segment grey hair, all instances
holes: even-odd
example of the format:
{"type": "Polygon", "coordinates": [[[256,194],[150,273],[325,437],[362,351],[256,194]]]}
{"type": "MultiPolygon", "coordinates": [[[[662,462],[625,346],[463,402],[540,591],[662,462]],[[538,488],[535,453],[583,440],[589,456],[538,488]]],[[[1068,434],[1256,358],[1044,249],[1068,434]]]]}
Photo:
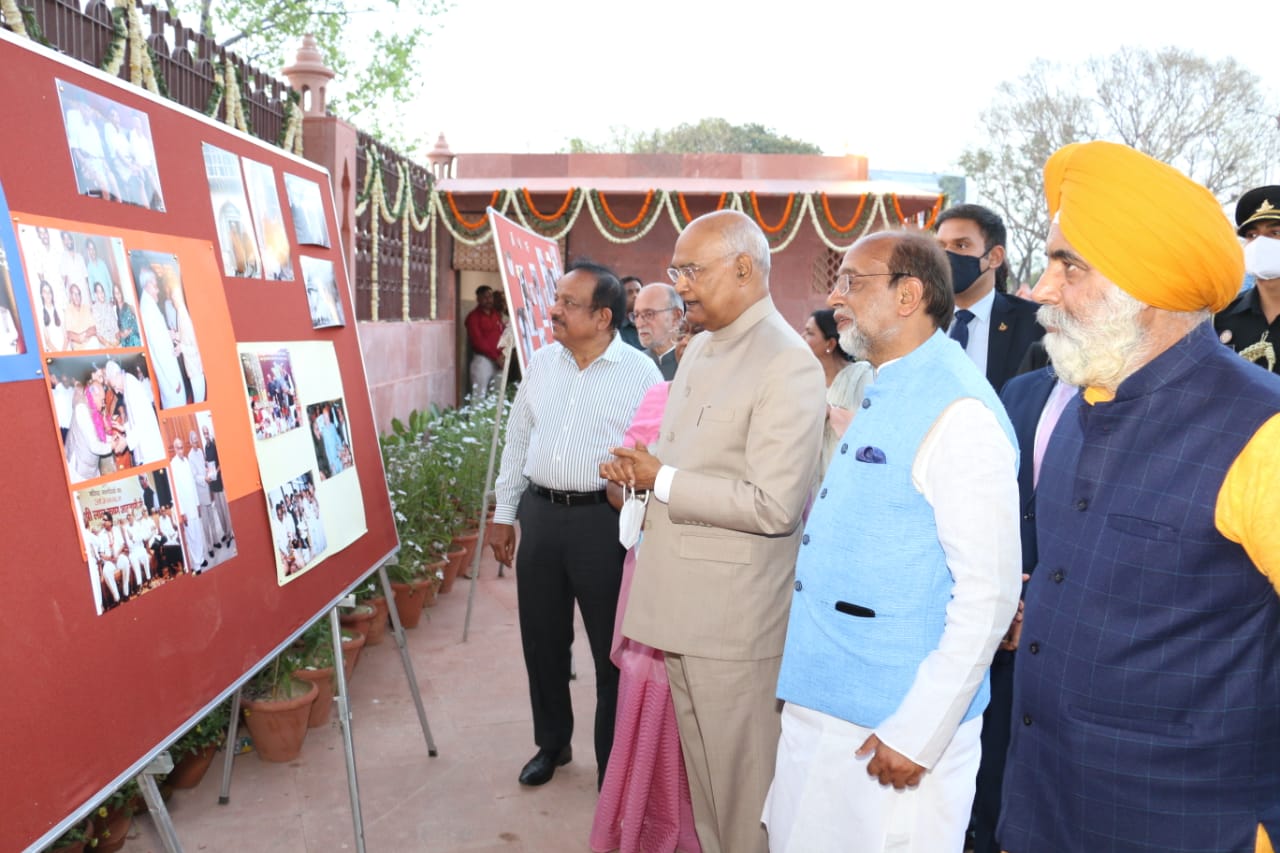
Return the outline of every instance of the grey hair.
{"type": "Polygon", "coordinates": [[[108,360],[104,366],[104,376],[109,381],[121,375],[123,371],[119,364],[114,360],[108,360]]]}
{"type": "Polygon", "coordinates": [[[661,282],[653,282],[644,286],[658,288],[667,296],[667,301],[668,307],[673,309],[684,310],[684,302],[673,285],[661,282]]]}
{"type": "Polygon", "coordinates": [[[767,282],[771,266],[771,258],[767,238],[762,229],[748,217],[732,217],[721,233],[726,252],[730,252],[736,255],[747,254],[759,270],[763,279],[767,282]]]}

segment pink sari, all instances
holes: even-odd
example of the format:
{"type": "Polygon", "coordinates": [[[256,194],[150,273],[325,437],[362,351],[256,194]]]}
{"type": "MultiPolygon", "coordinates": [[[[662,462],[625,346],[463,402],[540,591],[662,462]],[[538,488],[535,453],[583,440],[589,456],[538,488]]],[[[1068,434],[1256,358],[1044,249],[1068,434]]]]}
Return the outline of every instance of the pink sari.
{"type": "MultiPolygon", "coordinates": [[[[610,658],[620,670],[614,740],[591,831],[590,846],[597,853],[620,850],[624,853],[700,853],[676,720],[662,652],[623,637],[620,630],[636,563],[634,547],[625,558],[610,658]]],[[[662,382],[649,390],[638,408],[624,439],[625,446],[634,446],[637,441],[650,444],[657,438],[670,384],[662,382]]]]}

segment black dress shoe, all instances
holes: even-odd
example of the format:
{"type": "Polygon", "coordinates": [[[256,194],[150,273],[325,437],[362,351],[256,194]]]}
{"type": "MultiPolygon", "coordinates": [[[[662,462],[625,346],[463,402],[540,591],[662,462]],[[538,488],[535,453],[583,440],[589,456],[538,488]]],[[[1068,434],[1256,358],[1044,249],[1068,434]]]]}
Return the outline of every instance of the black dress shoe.
{"type": "Polygon", "coordinates": [[[540,749],[537,753],[523,768],[519,777],[519,783],[528,786],[538,786],[546,783],[553,777],[556,767],[562,766],[570,762],[572,758],[571,746],[566,746],[560,750],[546,749],[540,749]]]}

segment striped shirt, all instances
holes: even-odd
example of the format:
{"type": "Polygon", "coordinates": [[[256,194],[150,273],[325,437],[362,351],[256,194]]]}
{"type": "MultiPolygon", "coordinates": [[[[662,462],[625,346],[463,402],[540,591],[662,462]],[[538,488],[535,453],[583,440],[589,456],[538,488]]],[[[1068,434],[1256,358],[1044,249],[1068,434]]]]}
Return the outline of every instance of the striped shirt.
{"type": "Polygon", "coordinates": [[[513,523],[519,499],[530,481],[549,489],[569,491],[596,491],[606,487],[599,475],[599,464],[612,459],[610,449],[621,445],[629,422],[648,389],[663,379],[654,361],[644,352],[628,345],[617,333],[605,351],[584,369],[579,369],[572,353],[557,342],[534,352],[510,413],[500,471],[496,484],[495,523],[513,523]]]}

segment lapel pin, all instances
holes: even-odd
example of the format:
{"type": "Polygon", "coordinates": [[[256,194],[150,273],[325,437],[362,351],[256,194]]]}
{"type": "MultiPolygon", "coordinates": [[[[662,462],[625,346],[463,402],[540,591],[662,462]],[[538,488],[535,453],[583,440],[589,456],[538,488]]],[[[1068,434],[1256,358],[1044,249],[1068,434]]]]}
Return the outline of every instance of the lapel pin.
{"type": "Polygon", "coordinates": [[[998,327],[998,331],[1003,332],[1008,330],[1007,324],[1002,321],[998,327]]]}

